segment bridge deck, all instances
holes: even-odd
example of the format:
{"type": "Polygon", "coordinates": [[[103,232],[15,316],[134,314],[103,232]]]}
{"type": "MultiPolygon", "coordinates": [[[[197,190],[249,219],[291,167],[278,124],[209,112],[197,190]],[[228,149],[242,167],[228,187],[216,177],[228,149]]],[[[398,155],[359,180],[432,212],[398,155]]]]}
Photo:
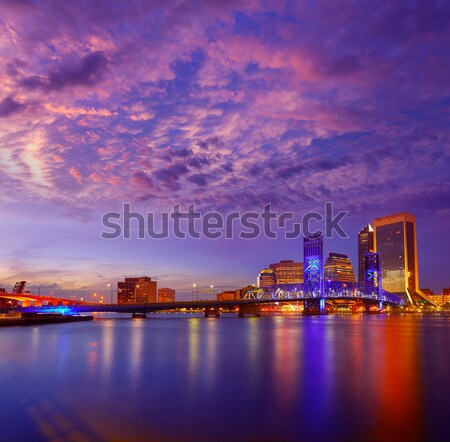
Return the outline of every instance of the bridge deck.
{"type": "MultiPolygon", "coordinates": [[[[319,300],[319,297],[303,297],[299,298],[269,299],[254,299],[254,298],[219,301],[213,300],[181,301],[162,303],[132,304],[82,304],[67,306],[55,306],[27,307],[22,309],[25,311],[46,311],[64,308],[81,313],[86,312],[99,312],[146,313],[162,311],[170,311],[184,309],[224,308],[230,308],[242,305],[281,303],[290,303],[314,300],[319,300]]],[[[379,298],[375,296],[368,296],[364,297],[358,296],[338,296],[336,297],[327,297],[326,301],[340,300],[374,302],[380,302],[379,298]]],[[[397,304],[388,299],[382,301],[387,304],[397,304]]]]}

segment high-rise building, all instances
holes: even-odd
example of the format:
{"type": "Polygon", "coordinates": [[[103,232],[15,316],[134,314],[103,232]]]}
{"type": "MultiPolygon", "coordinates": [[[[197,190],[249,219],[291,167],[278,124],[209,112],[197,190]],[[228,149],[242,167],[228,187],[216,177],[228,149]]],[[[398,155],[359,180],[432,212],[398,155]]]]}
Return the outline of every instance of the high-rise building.
{"type": "Polygon", "coordinates": [[[260,271],[258,278],[258,287],[261,288],[273,286],[275,285],[275,273],[273,270],[269,269],[264,269],[260,271]]]}
{"type": "Polygon", "coordinates": [[[270,264],[269,269],[273,270],[275,277],[275,284],[279,285],[282,284],[294,284],[303,283],[304,279],[303,270],[303,262],[295,262],[292,260],[283,260],[278,263],[270,264]]]}
{"type": "Polygon", "coordinates": [[[365,280],[365,254],[374,251],[374,232],[373,228],[369,223],[358,233],[358,283],[363,284],[365,280]]]}
{"type": "Polygon", "coordinates": [[[417,240],[416,237],[416,219],[414,215],[403,212],[401,213],[387,216],[380,218],[374,219],[374,238],[375,250],[380,253],[382,280],[382,287],[389,292],[401,295],[406,300],[413,304],[429,301],[424,293],[420,292],[418,278],[417,240]]]}
{"type": "Polygon", "coordinates": [[[150,277],[140,277],[136,278],[127,278],[122,282],[118,282],[118,303],[122,304],[125,303],[152,303],[156,302],[157,290],[157,285],[156,281],[152,281],[150,277]]]}
{"type": "Polygon", "coordinates": [[[353,271],[353,267],[348,255],[330,252],[328,257],[325,263],[324,270],[324,277],[325,281],[332,282],[355,282],[355,276],[353,271]]]}
{"type": "Polygon", "coordinates": [[[176,293],[174,289],[168,288],[161,288],[159,289],[158,290],[158,301],[159,303],[164,302],[175,302],[176,293]]]}

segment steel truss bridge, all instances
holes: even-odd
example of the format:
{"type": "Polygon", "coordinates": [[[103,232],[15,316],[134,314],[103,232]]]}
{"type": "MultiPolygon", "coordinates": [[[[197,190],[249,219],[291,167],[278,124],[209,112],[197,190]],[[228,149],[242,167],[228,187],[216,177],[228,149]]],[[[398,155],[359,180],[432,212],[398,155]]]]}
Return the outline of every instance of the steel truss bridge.
{"type": "Polygon", "coordinates": [[[347,282],[324,282],[323,296],[319,290],[308,291],[303,284],[290,284],[266,287],[249,291],[245,296],[245,299],[270,300],[271,299],[280,301],[283,300],[311,300],[324,298],[327,300],[341,299],[368,300],[377,301],[400,306],[406,305],[404,301],[401,297],[381,289],[373,290],[366,290],[363,284],[347,282]]]}

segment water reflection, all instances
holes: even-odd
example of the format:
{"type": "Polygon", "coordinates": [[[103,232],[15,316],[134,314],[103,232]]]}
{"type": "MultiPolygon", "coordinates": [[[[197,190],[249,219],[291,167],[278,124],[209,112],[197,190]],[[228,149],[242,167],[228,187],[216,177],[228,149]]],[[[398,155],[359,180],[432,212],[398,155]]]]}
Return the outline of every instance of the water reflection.
{"type": "Polygon", "coordinates": [[[115,338],[114,334],[115,326],[116,321],[109,320],[104,322],[104,326],[102,328],[102,342],[101,353],[103,378],[105,381],[109,381],[111,376],[111,371],[114,360],[115,338]]]}
{"type": "Polygon", "coordinates": [[[422,392],[422,378],[420,372],[421,362],[419,334],[420,335],[421,322],[419,320],[409,327],[406,333],[401,330],[398,324],[388,320],[382,330],[379,344],[384,350],[384,358],[376,365],[380,380],[377,384],[380,390],[381,403],[379,409],[378,417],[377,434],[381,437],[385,433],[385,440],[396,441],[400,439],[415,441],[424,441],[424,425],[422,405],[423,401],[422,392]],[[389,427],[389,432],[385,431],[389,427]]]}
{"type": "Polygon", "coordinates": [[[449,352],[448,319],[435,320],[431,317],[372,315],[324,317],[200,318],[172,317],[168,315],[146,320],[98,320],[91,323],[2,330],[3,341],[0,347],[0,405],[4,413],[0,416],[3,440],[116,440],[139,441],[158,440],[211,441],[218,433],[223,440],[337,440],[398,441],[443,440],[450,389],[444,373],[450,362],[449,352]],[[27,416],[25,423],[18,416],[27,416]],[[439,392],[434,386],[439,381],[439,392]]]}
{"type": "Polygon", "coordinates": [[[143,381],[140,378],[144,356],[143,352],[144,340],[145,324],[144,320],[133,320],[132,323],[130,339],[131,352],[129,361],[130,365],[130,373],[131,381],[134,385],[138,385],[143,381]]]}
{"type": "Polygon", "coordinates": [[[298,383],[302,375],[300,363],[302,359],[300,353],[302,349],[301,344],[301,330],[296,323],[286,324],[285,318],[279,317],[274,320],[275,327],[272,344],[273,348],[272,352],[273,356],[272,362],[273,366],[273,384],[274,394],[277,399],[277,406],[281,409],[290,407],[295,403],[295,399],[298,392],[298,383]]]}
{"type": "Polygon", "coordinates": [[[190,382],[195,383],[197,379],[198,372],[199,356],[199,350],[200,332],[201,318],[189,318],[188,321],[188,367],[190,379],[190,382]]]}

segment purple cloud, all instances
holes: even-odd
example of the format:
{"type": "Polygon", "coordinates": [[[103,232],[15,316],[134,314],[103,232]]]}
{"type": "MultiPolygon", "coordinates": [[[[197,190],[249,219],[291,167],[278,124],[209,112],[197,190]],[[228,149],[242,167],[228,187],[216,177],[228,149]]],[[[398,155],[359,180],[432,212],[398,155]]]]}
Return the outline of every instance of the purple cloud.
{"type": "Polygon", "coordinates": [[[0,101],[0,118],[5,117],[7,117],[22,110],[25,106],[11,97],[7,97],[0,101]]]}
{"type": "Polygon", "coordinates": [[[94,85],[101,80],[108,65],[108,60],[102,52],[95,52],[85,56],[76,62],[74,66],[62,66],[55,70],[49,72],[43,76],[39,76],[35,75],[22,79],[19,84],[28,89],[41,89],[46,91],[59,90],[67,86],[85,86],[94,85]]]}

